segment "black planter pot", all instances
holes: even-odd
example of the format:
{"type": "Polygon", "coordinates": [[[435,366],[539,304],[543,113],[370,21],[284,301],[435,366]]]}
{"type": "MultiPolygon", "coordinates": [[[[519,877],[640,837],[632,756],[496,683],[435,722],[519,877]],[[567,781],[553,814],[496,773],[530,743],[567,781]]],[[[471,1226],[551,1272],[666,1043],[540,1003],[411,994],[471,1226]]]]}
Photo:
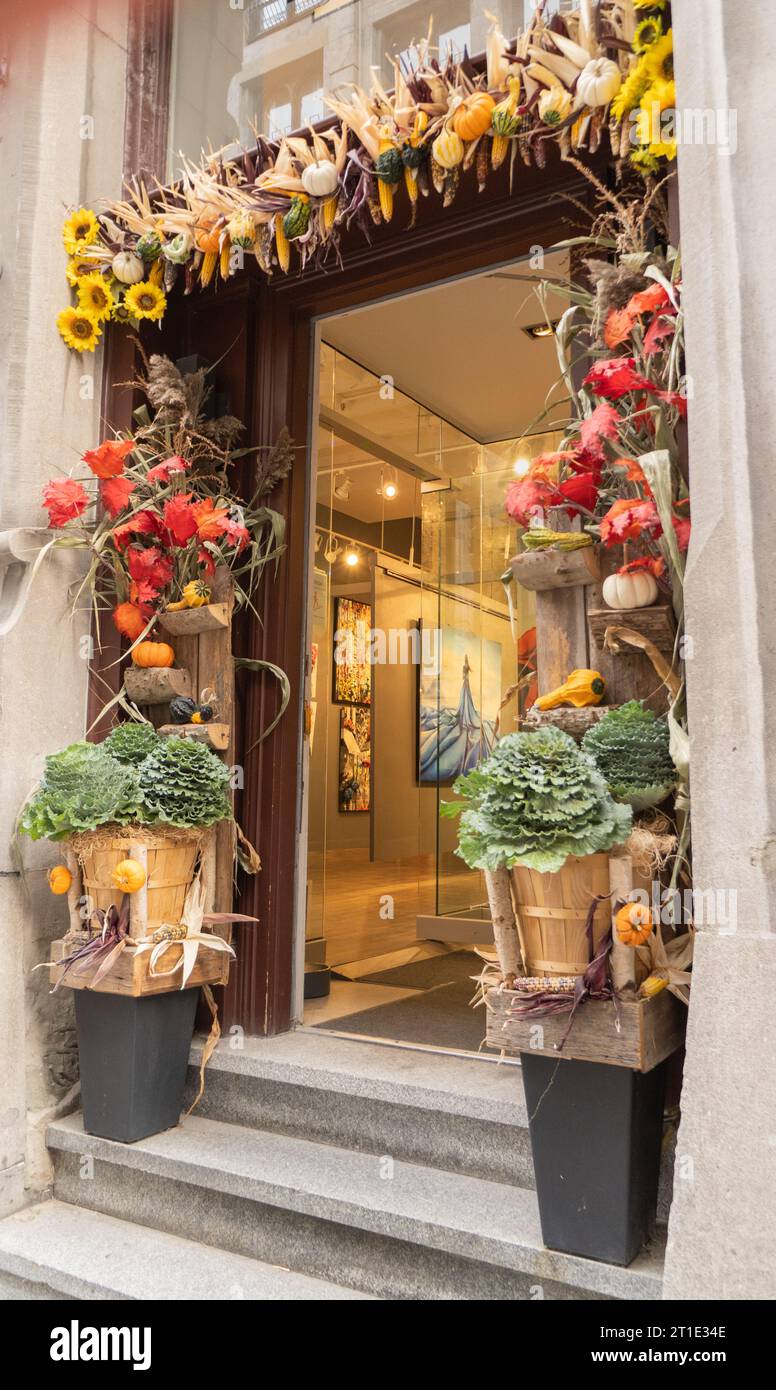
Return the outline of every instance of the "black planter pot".
{"type": "Polygon", "coordinates": [[[93,1135],[130,1143],[175,1126],[180,1118],[199,987],[136,998],[79,989],[74,991],[85,1132],[93,1135]]]}
{"type": "Polygon", "coordinates": [[[633,1260],[652,1231],[655,1219],[660,1163],[665,1077],[665,1062],[646,1074],[618,1066],[520,1053],[529,1122],[543,1240],[549,1248],[625,1266],[633,1260]]]}

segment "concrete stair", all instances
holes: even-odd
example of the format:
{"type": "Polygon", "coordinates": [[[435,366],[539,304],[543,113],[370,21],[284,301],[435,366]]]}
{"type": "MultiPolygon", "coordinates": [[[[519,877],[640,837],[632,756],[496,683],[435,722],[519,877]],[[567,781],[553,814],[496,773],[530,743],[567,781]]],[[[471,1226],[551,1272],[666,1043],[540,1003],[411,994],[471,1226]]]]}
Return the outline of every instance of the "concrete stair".
{"type": "MultiPolygon", "coordinates": [[[[85,1135],[78,1115],[51,1124],[47,1138],[55,1170],[54,1201],[0,1222],[0,1293],[10,1297],[162,1298],[199,1297],[464,1300],[660,1298],[663,1242],[658,1236],[627,1270],[546,1250],[542,1244],[519,1064],[345,1040],[302,1029],[277,1039],[223,1040],[207,1067],[205,1096],[194,1114],[174,1129],[130,1146],[85,1135]]],[[[199,1043],[193,1052],[188,1090],[197,1093],[199,1043]]]]}

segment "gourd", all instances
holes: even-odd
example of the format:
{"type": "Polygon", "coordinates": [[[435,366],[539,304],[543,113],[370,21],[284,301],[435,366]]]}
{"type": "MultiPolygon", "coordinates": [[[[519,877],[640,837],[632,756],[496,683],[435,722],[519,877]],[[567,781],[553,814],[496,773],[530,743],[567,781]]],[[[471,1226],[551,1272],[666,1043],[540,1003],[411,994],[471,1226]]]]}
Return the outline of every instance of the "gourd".
{"type": "Polygon", "coordinates": [[[653,974],[643,981],[638,991],[639,995],[644,998],[652,998],[666,988],[668,983],[667,979],[663,976],[653,974]]]}
{"type": "Polygon", "coordinates": [[[593,108],[607,105],[617,93],[622,83],[622,77],[618,64],[610,59],[599,57],[589,61],[577,79],[576,92],[578,104],[593,108]]]}
{"type": "Polygon", "coordinates": [[[174,650],[169,644],[150,641],[142,641],[134,647],[131,654],[133,663],[142,669],[153,668],[168,668],[172,666],[175,658],[174,650]]]}
{"type": "Polygon", "coordinates": [[[622,944],[634,947],[643,945],[648,939],[652,931],[652,916],[650,908],[643,904],[636,902],[631,902],[626,904],[618,910],[615,916],[615,929],[619,940],[622,944]]]}
{"type": "Polygon", "coordinates": [[[627,609],[638,608],[652,604],[658,595],[658,585],[653,575],[645,571],[636,571],[629,574],[612,574],[603,581],[602,592],[604,602],[612,609],[627,609]]]}
{"type": "Polygon", "coordinates": [[[329,197],[337,190],[339,183],[339,177],[336,167],[331,160],[320,160],[310,164],[302,172],[301,181],[306,193],[314,197],[324,198],[329,197]]]}
{"type": "Polygon", "coordinates": [[[307,230],[310,218],[310,204],[306,195],[297,195],[292,198],[290,207],[282,219],[282,227],[286,237],[290,241],[301,237],[307,230]]]}
{"type": "Polygon", "coordinates": [[[131,252],[125,251],[120,251],[112,259],[112,271],[117,280],[125,284],[133,284],[138,283],[144,279],[146,273],[144,263],[140,257],[131,252]]]}
{"type": "Polygon", "coordinates": [[[172,721],[177,724],[184,724],[190,722],[197,708],[194,698],[183,696],[173,698],[170,702],[169,707],[170,716],[172,721]]]}
{"type": "Polygon", "coordinates": [[[179,233],[162,247],[162,254],[167,261],[173,264],[183,264],[189,259],[194,245],[194,237],[190,231],[184,231],[179,233]]]}
{"type": "Polygon", "coordinates": [[[56,895],[62,895],[67,894],[72,884],[72,875],[69,869],[63,865],[56,865],[49,870],[48,875],[48,881],[51,892],[56,895]]]}
{"type": "Polygon", "coordinates": [[[181,600],[167,605],[166,612],[173,612],[191,608],[195,608],[209,604],[211,596],[210,588],[201,580],[197,579],[189,582],[183,587],[181,600]]]}
{"type": "Polygon", "coordinates": [[[383,218],[386,222],[390,222],[393,212],[393,186],[402,178],[404,166],[400,149],[386,136],[380,139],[379,151],[375,163],[375,171],[378,181],[378,191],[380,207],[383,218]]]}
{"type": "Polygon", "coordinates": [[[450,170],[456,167],[464,160],[464,146],[461,137],[451,129],[443,129],[433,142],[432,149],[432,156],[443,170],[450,170]]]}
{"type": "Polygon", "coordinates": [[[227,223],[227,230],[231,243],[245,250],[254,244],[256,233],[255,223],[249,212],[241,212],[234,215],[227,223]]]}
{"type": "Polygon", "coordinates": [[[152,262],[158,259],[161,252],[162,246],[159,236],[154,232],[149,232],[140,237],[136,245],[136,254],[145,261],[152,262]]]}
{"type": "Polygon", "coordinates": [[[206,254],[217,254],[220,249],[220,224],[222,220],[221,214],[214,208],[205,208],[200,214],[195,228],[194,237],[196,248],[206,254]]]}
{"type": "Polygon", "coordinates": [[[512,76],[507,79],[508,96],[493,108],[491,115],[491,126],[493,133],[491,148],[491,165],[494,170],[499,168],[507,154],[509,145],[509,138],[518,132],[522,119],[516,110],[519,103],[521,85],[520,78],[512,76]]]}
{"type": "Polygon", "coordinates": [[[113,887],[125,893],[131,894],[140,890],[146,884],[146,872],[142,865],[136,859],[128,858],[119,862],[111,873],[111,880],[113,887]]]}
{"type": "Polygon", "coordinates": [[[494,98],[485,92],[476,92],[463,100],[451,117],[452,130],[465,141],[473,141],[485,133],[491,127],[491,119],[495,104],[494,98]]]}
{"type": "Polygon", "coordinates": [[[599,705],[605,692],[605,683],[599,672],[587,669],[579,669],[571,672],[566,681],[552,692],[538,698],[535,703],[535,708],[542,710],[550,710],[565,704],[569,704],[577,708],[599,705]]]}

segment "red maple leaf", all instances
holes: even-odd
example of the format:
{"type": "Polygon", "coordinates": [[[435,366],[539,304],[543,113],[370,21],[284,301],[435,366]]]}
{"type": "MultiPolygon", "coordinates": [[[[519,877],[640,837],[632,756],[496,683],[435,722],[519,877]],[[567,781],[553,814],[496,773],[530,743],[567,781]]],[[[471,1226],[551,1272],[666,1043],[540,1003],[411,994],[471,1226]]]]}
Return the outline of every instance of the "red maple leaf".
{"type": "Polygon", "coordinates": [[[116,517],[126,506],[129,498],[137,485],[124,476],[116,476],[100,482],[100,495],[104,506],[112,517],[116,517]]]}
{"type": "Polygon", "coordinates": [[[229,509],[225,506],[217,508],[214,501],[211,497],[193,504],[192,509],[195,518],[198,537],[202,540],[218,540],[225,532],[229,523],[229,509]]]}
{"type": "Polygon", "coordinates": [[[155,482],[167,483],[172,475],[186,472],[191,466],[187,460],[177,455],[169,457],[151,468],[146,475],[146,481],[155,482]]]}
{"type": "Polygon", "coordinates": [[[648,289],[635,293],[627,303],[625,312],[635,317],[645,313],[654,313],[671,304],[670,298],[663,286],[658,282],[654,282],[648,289]]]}
{"type": "Polygon", "coordinates": [[[191,502],[192,493],[182,493],[165,502],[163,510],[163,521],[165,529],[173,544],[184,547],[197,531],[197,521],[191,502]]]}
{"type": "Polygon", "coordinates": [[[581,423],[580,434],[582,444],[585,449],[594,449],[597,444],[600,452],[600,440],[606,438],[615,440],[618,436],[619,413],[612,405],[602,401],[594,410],[590,416],[581,423]]]}
{"type": "Polygon", "coordinates": [[[201,546],[198,551],[198,562],[204,569],[207,575],[212,577],[215,572],[215,561],[214,557],[211,553],[205,546],[201,546]]]}
{"type": "Polygon", "coordinates": [[[124,460],[134,447],[134,440],[105,440],[97,449],[86,451],[83,456],[83,460],[97,477],[102,480],[107,480],[118,476],[123,473],[124,465],[124,460]]]}
{"type": "Polygon", "coordinates": [[[49,482],[43,489],[43,506],[49,511],[49,527],[53,529],[61,528],[71,521],[79,518],[90,504],[90,499],[82,484],[75,480],[67,478],[49,482]]]}
{"type": "Polygon", "coordinates": [[[612,308],[607,317],[604,332],[604,342],[611,351],[625,343],[632,332],[635,321],[635,315],[628,308],[620,309],[612,308]]]}
{"type": "Polygon", "coordinates": [[[505,506],[509,515],[521,526],[527,526],[533,516],[552,504],[553,485],[530,477],[513,483],[508,486],[505,499],[505,506]]]}
{"type": "Polygon", "coordinates": [[[657,352],[663,339],[673,336],[676,330],[675,318],[661,314],[657,314],[650,323],[644,338],[644,353],[646,357],[651,357],[657,352]]]}
{"type": "Polygon", "coordinates": [[[162,530],[162,519],[158,514],[148,509],[140,509],[131,516],[129,520],[113,529],[113,540],[120,549],[126,546],[137,535],[160,535],[162,530]]]}
{"type": "Polygon", "coordinates": [[[654,501],[650,499],[643,500],[628,498],[623,498],[616,500],[601,521],[601,539],[605,545],[610,546],[637,539],[644,533],[655,535],[662,535],[662,528],[654,501]]]}
{"type": "Polygon", "coordinates": [[[595,363],[586,377],[583,384],[590,387],[595,394],[614,401],[634,391],[656,392],[656,386],[636,370],[636,363],[634,357],[623,357],[599,361],[595,363]]]}
{"type": "Polygon", "coordinates": [[[173,570],[173,561],[170,555],[157,546],[151,546],[146,548],[132,547],[126,552],[126,563],[131,577],[137,586],[143,601],[147,601],[154,596],[171,581],[173,570]]]}
{"type": "Polygon", "coordinates": [[[642,556],[628,562],[619,568],[616,572],[621,575],[625,575],[641,571],[647,571],[657,578],[664,574],[666,567],[665,560],[661,557],[642,556]]]}

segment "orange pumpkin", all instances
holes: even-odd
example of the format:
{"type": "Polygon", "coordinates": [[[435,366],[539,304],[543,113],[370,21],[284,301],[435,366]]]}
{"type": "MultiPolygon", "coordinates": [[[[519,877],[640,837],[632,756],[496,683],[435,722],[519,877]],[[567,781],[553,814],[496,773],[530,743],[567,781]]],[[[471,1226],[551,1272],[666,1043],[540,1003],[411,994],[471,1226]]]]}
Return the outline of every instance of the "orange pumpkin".
{"type": "Polygon", "coordinates": [[[169,644],[149,641],[144,641],[137,644],[132,651],[132,662],[140,668],[167,668],[172,666],[175,658],[174,650],[169,644]]]}
{"type": "Polygon", "coordinates": [[[48,881],[51,892],[56,895],[63,895],[69,892],[72,882],[72,875],[69,869],[63,865],[56,865],[49,870],[48,875],[48,881]]]}
{"type": "Polygon", "coordinates": [[[623,905],[617,912],[615,916],[615,927],[619,941],[623,944],[634,947],[643,945],[648,939],[652,931],[652,916],[650,908],[638,902],[630,902],[623,905]]]}
{"type": "Polygon", "coordinates": [[[146,884],[146,872],[142,865],[135,859],[127,858],[116,865],[111,874],[111,879],[113,887],[127,894],[131,894],[140,890],[146,884]]]}
{"type": "Polygon", "coordinates": [[[451,120],[452,129],[464,140],[471,141],[486,133],[490,128],[492,115],[495,105],[494,99],[487,92],[475,92],[464,100],[456,109],[451,120]]]}
{"type": "Polygon", "coordinates": [[[220,239],[221,225],[224,220],[217,209],[205,207],[199,215],[194,230],[194,238],[196,249],[206,253],[218,253],[220,249],[220,239]]]}

